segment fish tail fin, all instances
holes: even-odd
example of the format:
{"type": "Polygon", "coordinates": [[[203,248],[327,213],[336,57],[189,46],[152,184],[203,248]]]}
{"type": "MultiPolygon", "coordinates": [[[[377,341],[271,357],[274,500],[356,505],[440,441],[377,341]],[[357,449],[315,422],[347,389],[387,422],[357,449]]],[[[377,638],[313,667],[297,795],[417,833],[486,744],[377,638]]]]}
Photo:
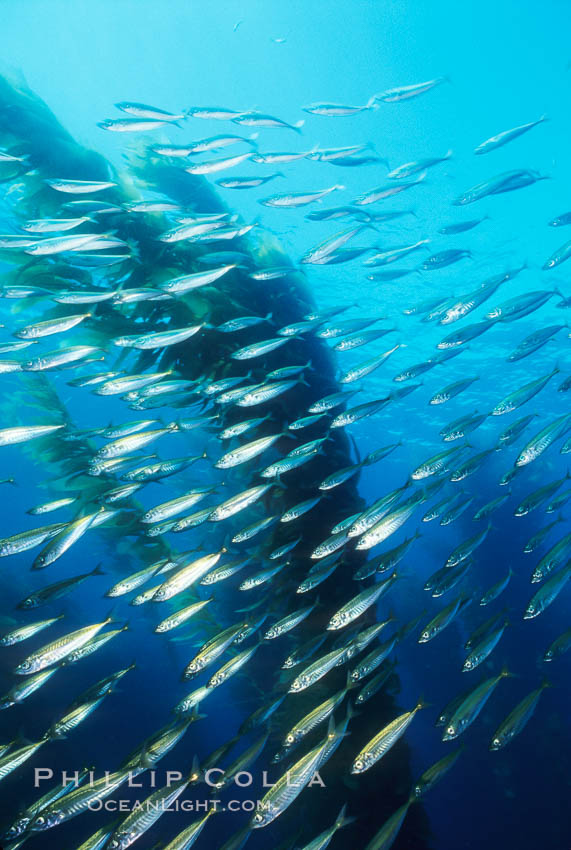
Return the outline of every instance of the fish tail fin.
{"type": "Polygon", "coordinates": [[[295,131],[301,134],[302,132],[301,128],[303,127],[305,123],[305,119],[301,119],[293,124],[292,127],[295,131]]]}
{"type": "Polygon", "coordinates": [[[355,817],[347,817],[346,814],[347,804],[345,803],[337,816],[334,826],[336,830],[353,823],[356,819],[355,817]]]}
{"type": "Polygon", "coordinates": [[[105,624],[110,624],[118,621],[118,619],[116,615],[116,606],[114,605],[108,612],[105,618],[105,624]]]}
{"type": "MultiPolygon", "coordinates": [[[[345,720],[347,726],[351,720],[360,715],[355,709],[354,705],[348,702],[345,720]]],[[[348,734],[350,733],[345,733],[348,734]]]]}
{"type": "Polygon", "coordinates": [[[499,674],[500,678],[508,677],[509,678],[516,678],[518,674],[515,674],[508,670],[507,667],[503,667],[499,674]]]}
{"type": "Polygon", "coordinates": [[[193,706],[191,712],[190,717],[188,721],[189,725],[193,722],[197,721],[201,719],[205,719],[208,715],[199,712],[199,705],[198,703],[193,706]]]}
{"type": "Polygon", "coordinates": [[[100,562],[89,575],[105,575],[105,571],[102,568],[102,566],[100,562]]]}

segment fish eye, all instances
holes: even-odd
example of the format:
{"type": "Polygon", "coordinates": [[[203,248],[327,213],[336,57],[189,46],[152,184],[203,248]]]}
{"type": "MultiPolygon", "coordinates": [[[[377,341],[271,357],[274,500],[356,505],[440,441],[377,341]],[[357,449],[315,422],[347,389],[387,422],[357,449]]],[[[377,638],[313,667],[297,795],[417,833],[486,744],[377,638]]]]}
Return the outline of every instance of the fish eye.
{"type": "Polygon", "coordinates": [[[359,759],[360,760],[355,761],[354,766],[356,770],[362,770],[364,766],[363,761],[359,759]]]}
{"type": "Polygon", "coordinates": [[[499,747],[501,743],[500,739],[496,737],[497,738],[494,738],[492,742],[493,746],[498,747],[499,747]]]}
{"type": "Polygon", "coordinates": [[[263,817],[260,813],[256,813],[254,816],[253,821],[258,824],[263,822],[263,817]]]}
{"type": "Polygon", "coordinates": [[[451,726],[448,726],[446,730],[447,734],[452,735],[454,734],[455,730],[454,726],[450,725],[451,726]]]}
{"type": "Polygon", "coordinates": [[[286,741],[287,743],[292,744],[294,741],[294,736],[290,734],[288,736],[287,734],[286,741]]]}

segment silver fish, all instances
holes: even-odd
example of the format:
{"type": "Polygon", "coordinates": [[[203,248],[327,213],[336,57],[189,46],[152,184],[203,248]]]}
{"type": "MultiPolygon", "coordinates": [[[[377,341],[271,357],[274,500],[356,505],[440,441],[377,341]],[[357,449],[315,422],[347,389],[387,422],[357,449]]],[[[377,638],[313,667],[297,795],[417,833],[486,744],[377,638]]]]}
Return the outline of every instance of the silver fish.
{"type": "Polygon", "coordinates": [[[541,695],[544,689],[549,686],[549,682],[543,682],[541,686],[533,691],[524,698],[500,725],[492,737],[489,749],[492,751],[496,751],[504,747],[516,736],[521,733],[534,713],[541,695]]]}
{"type": "Polygon", "coordinates": [[[547,116],[543,115],[537,120],[502,132],[496,135],[491,137],[477,146],[474,150],[474,154],[483,154],[496,149],[504,145],[523,134],[529,131],[529,130],[547,120],[547,116]]]}
{"type": "Polygon", "coordinates": [[[417,712],[426,706],[421,700],[414,709],[401,715],[392,721],[370,740],[354,759],[351,770],[351,774],[359,774],[371,768],[379,759],[383,757],[402,736],[414,718],[417,712]]]}

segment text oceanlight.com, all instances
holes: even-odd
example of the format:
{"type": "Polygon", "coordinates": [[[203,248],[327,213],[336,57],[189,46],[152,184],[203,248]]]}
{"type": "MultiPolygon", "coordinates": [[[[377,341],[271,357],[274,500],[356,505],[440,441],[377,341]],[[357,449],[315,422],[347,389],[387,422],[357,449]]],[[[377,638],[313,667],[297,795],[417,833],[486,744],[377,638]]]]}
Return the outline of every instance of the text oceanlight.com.
{"type": "Polygon", "coordinates": [[[272,807],[272,803],[259,800],[231,800],[223,803],[219,800],[177,800],[168,804],[164,801],[140,800],[108,800],[94,799],[88,805],[88,809],[92,812],[102,811],[116,813],[129,813],[137,811],[142,811],[166,813],[171,812],[195,812],[195,813],[212,811],[216,812],[225,811],[236,812],[269,811],[272,807]]]}

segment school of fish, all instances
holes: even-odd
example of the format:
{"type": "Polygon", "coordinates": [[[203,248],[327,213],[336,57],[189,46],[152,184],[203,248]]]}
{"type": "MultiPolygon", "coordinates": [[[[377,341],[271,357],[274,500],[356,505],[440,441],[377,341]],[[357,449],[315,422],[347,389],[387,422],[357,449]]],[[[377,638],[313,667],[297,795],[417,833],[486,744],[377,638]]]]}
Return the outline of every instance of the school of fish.
{"type": "MultiPolygon", "coordinates": [[[[548,274],[571,257],[571,241],[563,242],[537,270],[522,260],[509,268],[493,257],[476,267],[467,234],[492,214],[495,194],[526,191],[546,175],[532,168],[495,173],[492,152],[529,132],[546,132],[544,116],[476,143],[473,153],[490,161],[490,177],[450,200],[450,221],[438,221],[423,238],[392,244],[381,237],[384,226],[397,227],[413,211],[384,206],[395,195],[430,192],[443,165],[472,151],[448,152],[392,167],[366,142],[335,148],[271,151],[268,129],[297,139],[312,121],[347,120],[363,111],[393,109],[448,82],[444,77],[375,93],[361,105],[317,103],[302,108],[308,118],[290,122],[263,112],[201,106],[174,112],[136,102],[118,102],[119,116],[99,121],[103,131],[140,136],[145,169],[168,167],[213,180],[217,190],[253,190],[285,178],[300,158],[316,164],[316,179],[305,191],[262,192],[258,203],[278,211],[310,236],[312,222],[345,222],[348,227],[307,248],[297,265],[266,265],[248,247],[264,223],[186,205],[113,174],[108,180],[46,176],[17,142],[0,151],[0,163],[16,170],[1,186],[7,200],[48,192],[50,212],[27,219],[13,203],[11,231],[0,235],[1,374],[21,388],[17,417],[1,424],[0,447],[50,447],[66,456],[68,470],[43,503],[28,506],[33,525],[0,540],[4,582],[10,582],[10,557],[28,552],[29,591],[17,607],[17,624],[0,637],[0,653],[29,640],[30,648],[13,668],[13,685],[0,702],[13,715],[13,739],[0,747],[0,781],[82,724],[111,711],[112,694],[145,653],[128,641],[133,620],[143,616],[149,642],[180,638],[189,657],[179,671],[185,690],[164,724],[102,779],[60,785],[9,814],[3,838],[11,850],[82,813],[158,763],[198,723],[207,723],[209,698],[234,676],[253,677],[262,657],[265,685],[255,711],[215,754],[175,783],[152,790],[151,806],[111,821],[72,850],[125,850],[154,826],[163,811],[245,738],[248,746],[226,767],[218,791],[254,764],[274,777],[262,803],[224,846],[236,850],[282,815],[322,772],[338,747],[348,754],[348,780],[374,784],[379,762],[421,714],[431,714],[444,743],[468,732],[497,688],[513,688],[513,710],[481,744],[494,752],[510,744],[531,722],[548,681],[538,673],[536,688],[523,696],[507,665],[489,669],[512,622],[542,616],[566,592],[571,573],[571,535],[565,511],[571,501],[570,474],[541,474],[546,458],[571,452],[570,374],[558,343],[570,338],[568,323],[546,326],[540,310],[555,298],[563,311],[571,302],[548,274]],[[439,269],[462,262],[461,290],[403,305],[400,316],[373,316],[351,303],[308,310],[301,321],[280,324],[277,309],[260,315],[233,315],[216,325],[214,311],[199,309],[201,295],[223,304],[237,286],[271,286],[275,280],[311,274],[310,266],[347,263],[352,275],[381,287],[413,273],[435,280],[439,269]],[[375,719],[375,699],[399,669],[395,656],[404,641],[415,642],[420,665],[425,645],[467,614],[478,623],[465,645],[466,689],[444,706],[438,682],[359,747],[351,730],[375,719]],[[18,738],[17,705],[57,686],[63,672],[113,642],[125,644],[125,663],[64,706],[39,741],[18,738]],[[538,324],[497,367],[507,374],[525,357],[528,377],[502,397],[492,376],[462,369],[455,357],[481,344],[480,335],[534,314],[538,324]],[[479,548],[500,536],[492,515],[507,503],[516,517],[546,515],[524,548],[531,567],[498,564],[497,581],[483,589],[478,578],[479,548]],[[58,560],[72,557],[78,542],[114,528],[139,543],[134,555],[119,563],[78,563],[72,577],[57,578],[58,560]],[[333,450],[355,424],[389,411],[401,438],[385,438],[384,426],[374,449],[341,467],[333,450]],[[423,386],[430,391],[425,459],[414,467],[403,461],[407,396],[423,386]],[[37,377],[81,393],[90,428],[34,403],[37,377]],[[288,397],[315,387],[316,369],[307,351],[308,340],[338,363],[337,386],[312,396],[302,416],[289,417],[288,397]],[[416,577],[424,524],[438,521],[449,547],[441,568],[424,582],[416,577]],[[374,475],[376,498],[356,513],[333,515],[336,496],[363,474],[374,475]],[[108,613],[77,625],[58,606],[86,582],[108,613]],[[430,600],[411,622],[400,622],[395,613],[401,578],[423,589],[430,600]],[[491,501],[469,480],[500,452],[506,470],[491,501]],[[425,323],[442,326],[441,338],[428,360],[411,362],[425,323]],[[332,519],[317,545],[306,545],[314,508],[332,504],[332,519]],[[161,273],[149,276],[139,222],[163,257],[161,273]],[[281,719],[320,682],[319,696],[290,729],[281,719]],[[509,484],[531,467],[541,481],[516,499],[509,484]],[[187,350],[205,367],[196,378],[180,373],[178,353],[187,350]],[[558,415],[542,416],[541,393],[558,382],[558,415]],[[351,193],[351,168],[366,168],[372,176],[368,192],[351,193]],[[517,611],[509,605],[510,587],[530,583],[527,608],[517,611]],[[456,406],[486,381],[487,409],[456,406]],[[332,607],[327,592],[342,575],[354,590],[332,607]],[[349,170],[343,185],[319,175],[322,162],[349,170]],[[459,541],[446,527],[471,516],[474,530],[459,541]],[[224,133],[200,139],[200,119],[221,121],[224,133]],[[536,368],[533,354],[544,347],[553,352],[550,369],[536,368]],[[485,199],[489,205],[472,219],[455,209],[485,199]],[[179,145],[167,139],[172,125],[195,139],[179,145]],[[328,674],[341,666],[347,684],[327,688],[328,674]],[[397,466],[401,484],[387,488],[383,470],[397,466]],[[292,475],[303,481],[304,499],[289,497],[292,475]],[[393,375],[392,357],[410,357],[411,364],[393,375]],[[226,352],[213,366],[206,356],[214,344],[226,352]],[[248,163],[255,172],[234,178],[232,169],[248,163]],[[475,448],[469,440],[483,427],[486,443],[475,448]],[[386,375],[382,393],[366,378],[386,375]]],[[[365,850],[389,850],[410,810],[455,764],[463,747],[448,751],[442,743],[442,757],[415,781],[402,805],[378,828],[365,850]]],[[[341,828],[349,842],[353,819],[344,806],[326,831],[286,846],[326,848],[341,828]]],[[[185,850],[208,833],[211,810],[168,839],[167,850],[185,850]]],[[[571,649],[569,629],[544,648],[544,665],[571,649]]],[[[553,229],[571,225],[571,212],[554,210],[553,229]]],[[[4,468],[3,494],[18,481],[18,468],[4,468]]]]}

